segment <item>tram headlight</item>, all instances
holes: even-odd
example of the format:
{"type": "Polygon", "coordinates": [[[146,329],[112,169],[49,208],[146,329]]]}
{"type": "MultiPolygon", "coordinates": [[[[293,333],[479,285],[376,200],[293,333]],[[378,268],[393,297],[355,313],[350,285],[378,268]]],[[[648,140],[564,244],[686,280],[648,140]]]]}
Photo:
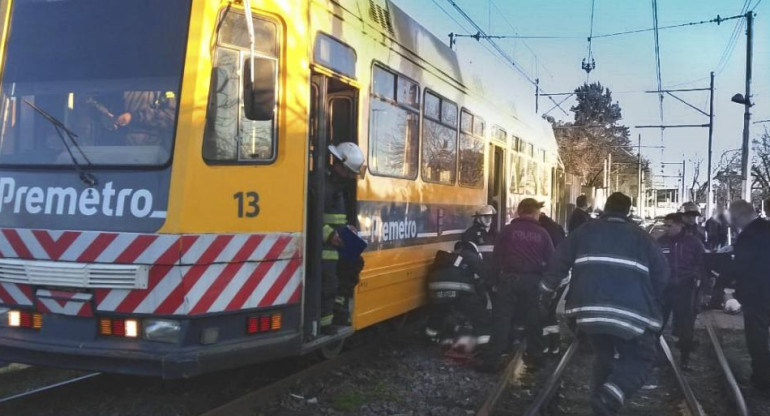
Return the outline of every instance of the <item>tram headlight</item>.
{"type": "Polygon", "coordinates": [[[21,325],[21,312],[17,310],[7,311],[8,320],[7,318],[8,326],[13,327],[20,327],[21,325]]]}
{"type": "Polygon", "coordinates": [[[179,321],[172,320],[152,319],[145,319],[143,322],[143,336],[145,340],[170,343],[177,343],[179,340],[181,332],[181,325],[179,321]]]}

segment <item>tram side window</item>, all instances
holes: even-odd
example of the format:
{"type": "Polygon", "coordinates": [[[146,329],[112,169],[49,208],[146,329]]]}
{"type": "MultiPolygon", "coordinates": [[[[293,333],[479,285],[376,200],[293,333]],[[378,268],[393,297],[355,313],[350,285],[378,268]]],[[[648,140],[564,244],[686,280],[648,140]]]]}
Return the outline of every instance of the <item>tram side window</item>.
{"type": "Polygon", "coordinates": [[[376,175],[410,179],[416,178],[419,152],[419,86],[412,81],[375,64],[373,71],[369,121],[370,125],[369,134],[369,167],[371,172],[376,175]]]}
{"type": "Polygon", "coordinates": [[[457,171],[457,131],[458,113],[457,104],[426,91],[425,96],[424,120],[422,138],[422,177],[424,181],[451,185],[455,183],[457,171]]]}
{"type": "MultiPolygon", "coordinates": [[[[214,51],[209,100],[203,146],[203,158],[209,163],[262,163],[274,161],[276,153],[277,130],[276,125],[277,109],[270,120],[250,120],[244,110],[244,102],[242,88],[244,74],[244,63],[251,58],[248,31],[244,15],[232,10],[228,10],[222,21],[218,34],[217,45],[214,51]]],[[[278,26],[272,21],[259,17],[253,18],[256,41],[255,62],[255,77],[273,77],[278,80],[278,26]]],[[[277,102],[277,93],[273,99],[277,102]]]]}
{"type": "Polygon", "coordinates": [[[483,186],[484,166],[484,141],[483,137],[484,127],[484,121],[480,118],[464,110],[463,109],[461,119],[460,149],[459,156],[459,182],[461,185],[478,188],[483,186]]]}

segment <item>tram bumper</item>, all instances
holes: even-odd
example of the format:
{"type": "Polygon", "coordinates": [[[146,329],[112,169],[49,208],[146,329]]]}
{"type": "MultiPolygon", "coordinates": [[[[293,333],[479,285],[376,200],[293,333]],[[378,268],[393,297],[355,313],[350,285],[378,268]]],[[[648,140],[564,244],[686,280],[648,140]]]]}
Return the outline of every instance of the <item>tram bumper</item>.
{"type": "Polygon", "coordinates": [[[215,345],[208,345],[181,347],[155,345],[130,348],[115,348],[115,342],[108,345],[100,345],[96,342],[90,343],[53,343],[0,335],[0,356],[5,361],[36,365],[104,372],[161,377],[169,379],[193,377],[205,373],[299,354],[301,341],[298,332],[286,332],[260,338],[225,342],[215,345]]]}

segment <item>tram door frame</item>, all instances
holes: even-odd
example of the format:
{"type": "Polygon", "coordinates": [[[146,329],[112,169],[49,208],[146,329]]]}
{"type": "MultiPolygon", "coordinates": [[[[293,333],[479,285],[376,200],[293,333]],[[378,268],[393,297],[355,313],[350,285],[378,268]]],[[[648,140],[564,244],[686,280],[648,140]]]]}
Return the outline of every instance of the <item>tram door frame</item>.
{"type": "MultiPolygon", "coordinates": [[[[320,330],[319,322],[320,316],[322,285],[321,267],[323,243],[322,229],[323,225],[325,185],[325,172],[329,165],[330,157],[328,146],[344,141],[358,142],[358,100],[360,88],[344,78],[313,71],[311,75],[311,84],[308,147],[308,169],[307,176],[308,190],[307,207],[305,292],[303,310],[303,333],[305,339],[318,337],[320,330]],[[345,118],[336,103],[348,103],[349,117],[345,118]],[[347,131],[347,140],[343,137],[347,131]]],[[[350,204],[357,204],[355,196],[350,204]]],[[[355,195],[355,186],[350,190],[355,195]]]]}
{"type": "Polygon", "coordinates": [[[499,233],[505,225],[507,209],[506,175],[505,169],[507,157],[507,151],[506,147],[493,143],[489,143],[489,170],[487,191],[487,203],[495,207],[497,213],[493,218],[493,223],[490,229],[499,233]]]}

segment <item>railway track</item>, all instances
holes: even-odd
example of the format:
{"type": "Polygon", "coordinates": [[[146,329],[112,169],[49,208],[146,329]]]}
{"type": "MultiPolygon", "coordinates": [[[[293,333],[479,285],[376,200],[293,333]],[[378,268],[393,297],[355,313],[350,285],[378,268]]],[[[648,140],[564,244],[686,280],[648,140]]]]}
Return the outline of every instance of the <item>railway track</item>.
{"type": "MultiPolygon", "coordinates": [[[[517,353],[500,376],[496,385],[477,412],[475,416],[506,415],[514,415],[535,416],[555,414],[583,414],[573,409],[565,410],[555,406],[554,399],[558,397],[557,392],[567,383],[564,381],[565,371],[575,358],[580,341],[575,340],[570,345],[548,377],[539,387],[537,394],[531,402],[527,404],[525,409],[508,408],[503,409],[499,402],[505,391],[510,385],[509,380],[515,369],[521,366],[523,353],[523,346],[517,353]]],[[[681,401],[670,403],[670,414],[675,415],[682,414],[683,406],[689,416],[706,416],[707,414],[691,388],[687,378],[676,361],[665,339],[661,337],[659,342],[670,366],[682,397],[681,401]]],[[[706,328],[722,374],[728,385],[735,416],[746,416],[750,414],[741,390],[735,378],[723,351],[718,337],[711,323],[706,320],[706,328]]],[[[582,387],[585,393],[589,392],[587,382],[581,382],[572,387],[582,387]]],[[[649,408],[640,414],[660,414],[658,409],[653,413],[649,413],[649,408]]],[[[560,397],[560,401],[569,400],[560,397]]]]}
{"type": "Polygon", "coordinates": [[[95,372],[46,385],[41,387],[34,388],[20,393],[14,394],[0,398],[0,405],[32,400],[37,401],[44,401],[46,395],[55,391],[58,395],[62,389],[68,389],[87,382],[93,382],[93,379],[102,375],[102,373],[95,372]]]}

